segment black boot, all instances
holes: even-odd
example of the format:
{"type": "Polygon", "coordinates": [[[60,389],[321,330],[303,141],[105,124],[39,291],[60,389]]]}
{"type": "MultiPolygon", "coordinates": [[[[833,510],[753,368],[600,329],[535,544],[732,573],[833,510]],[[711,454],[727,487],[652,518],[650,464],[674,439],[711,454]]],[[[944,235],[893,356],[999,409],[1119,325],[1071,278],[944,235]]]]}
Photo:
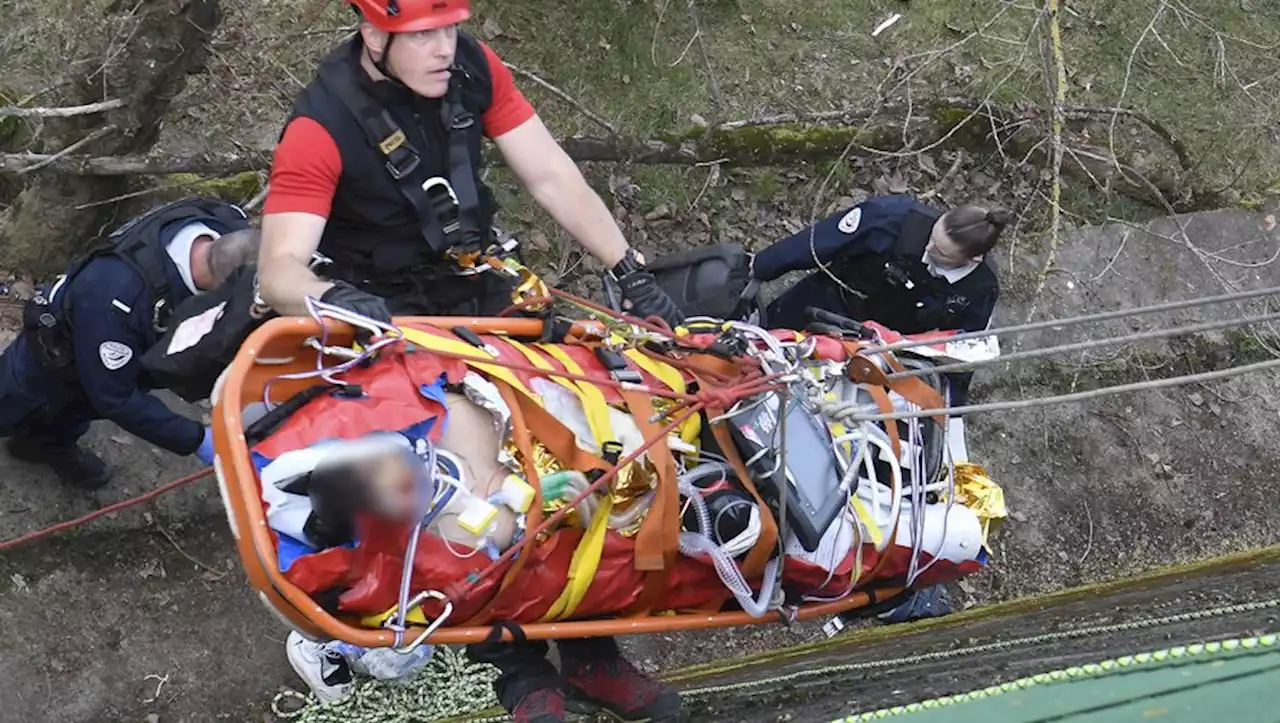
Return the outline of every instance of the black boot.
{"type": "Polygon", "coordinates": [[[8,439],[7,450],[14,459],[24,462],[49,466],[64,484],[84,490],[97,490],[105,486],[111,480],[111,471],[99,457],[74,443],[67,445],[54,445],[29,437],[19,436],[8,439]]]}

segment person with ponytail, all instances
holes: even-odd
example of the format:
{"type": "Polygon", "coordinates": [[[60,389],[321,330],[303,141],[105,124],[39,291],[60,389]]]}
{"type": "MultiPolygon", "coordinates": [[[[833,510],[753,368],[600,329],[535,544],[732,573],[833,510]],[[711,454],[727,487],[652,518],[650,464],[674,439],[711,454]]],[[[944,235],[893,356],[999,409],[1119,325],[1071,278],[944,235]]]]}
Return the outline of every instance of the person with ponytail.
{"type": "MultiPolygon", "coordinates": [[[[760,281],[772,281],[791,271],[817,269],[783,293],[765,309],[764,323],[771,328],[803,329],[810,323],[809,306],[859,320],[873,320],[900,333],[911,334],[937,330],[981,331],[988,328],[999,294],[998,277],[989,256],[1013,215],[1006,209],[964,204],[943,212],[903,195],[873,197],[775,243],[752,257],[751,276],[760,281]]],[[[879,618],[888,624],[949,614],[950,606],[944,586],[905,591],[879,618]]],[[[971,372],[947,374],[948,405],[954,407],[967,405],[971,372]]],[[[963,417],[951,419],[963,439],[963,417]]]]}
{"type": "Polygon", "coordinates": [[[1005,209],[966,204],[943,212],[903,195],[873,197],[837,213],[769,246],[752,258],[752,276],[760,281],[771,281],[793,271],[816,269],[766,307],[765,320],[774,328],[804,329],[810,321],[808,307],[816,307],[858,320],[873,320],[906,335],[935,330],[977,331],[987,328],[999,294],[998,277],[988,257],[1013,215],[1005,209]]]}

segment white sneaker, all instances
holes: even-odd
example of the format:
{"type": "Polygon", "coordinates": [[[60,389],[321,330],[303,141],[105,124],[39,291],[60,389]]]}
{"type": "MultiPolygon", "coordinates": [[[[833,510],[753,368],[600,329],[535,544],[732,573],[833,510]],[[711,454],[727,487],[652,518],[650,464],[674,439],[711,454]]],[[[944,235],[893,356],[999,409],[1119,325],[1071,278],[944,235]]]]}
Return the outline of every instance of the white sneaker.
{"type": "Polygon", "coordinates": [[[308,685],[318,700],[322,703],[334,702],[348,695],[354,689],[354,679],[349,665],[345,658],[326,644],[313,642],[305,638],[294,630],[289,634],[286,644],[287,657],[292,667],[299,677],[308,685]]]}

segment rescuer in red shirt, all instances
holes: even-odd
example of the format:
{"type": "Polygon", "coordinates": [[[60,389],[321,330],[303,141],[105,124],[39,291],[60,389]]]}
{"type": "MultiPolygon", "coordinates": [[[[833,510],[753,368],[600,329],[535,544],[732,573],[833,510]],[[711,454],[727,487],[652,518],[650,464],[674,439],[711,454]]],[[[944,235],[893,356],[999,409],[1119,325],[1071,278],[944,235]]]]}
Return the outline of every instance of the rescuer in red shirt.
{"type": "MultiPolygon", "coordinates": [[[[492,50],[456,27],[470,16],[469,0],[347,0],[361,15],[359,34],[326,57],[297,101],[275,153],[263,215],[259,271],[262,297],[280,314],[304,315],[308,296],[387,322],[394,315],[494,315],[510,303],[511,278],[498,272],[469,273],[460,259],[493,243],[492,220],[498,205],[480,177],[482,141],[492,139],[517,179],[564,229],[611,271],[636,316],[660,316],[675,326],[683,317],[623,237],[610,212],[513,83],[510,72],[492,50]],[[308,268],[316,251],[332,260],[321,279],[308,268]]],[[[469,646],[470,657],[501,669],[495,685],[500,702],[519,722],[551,723],[564,720],[566,708],[584,713],[603,709],[624,720],[676,721],[682,716],[679,693],[643,675],[621,657],[613,638],[558,641],[561,671],[550,665],[545,642],[488,643],[469,646]]],[[[351,688],[351,674],[341,655],[294,633],[288,643],[289,661],[322,700],[335,700],[351,688]]]]}

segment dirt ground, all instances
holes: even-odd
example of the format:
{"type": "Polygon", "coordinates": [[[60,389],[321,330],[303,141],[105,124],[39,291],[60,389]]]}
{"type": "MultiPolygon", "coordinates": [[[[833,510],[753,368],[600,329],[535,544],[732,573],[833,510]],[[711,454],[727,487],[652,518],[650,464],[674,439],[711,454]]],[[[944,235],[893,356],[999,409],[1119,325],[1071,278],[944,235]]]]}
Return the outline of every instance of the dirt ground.
{"type": "MultiPolygon", "coordinates": [[[[0,694],[0,721],[139,721],[262,720],[271,696],[282,686],[296,686],[281,649],[286,632],[245,587],[215,489],[206,481],[163,499],[150,509],[124,512],[81,531],[0,555],[0,627],[8,638],[0,672],[9,684],[0,694]]],[[[1280,538],[1280,503],[1269,491],[1280,462],[1272,440],[1280,415],[1276,402],[1277,375],[1262,373],[1223,382],[1107,398],[1085,404],[974,416],[967,425],[970,451],[1004,487],[1012,516],[998,535],[991,569],[960,584],[954,594],[969,606],[1121,577],[1168,564],[1273,544],[1280,538]]],[[[1037,319],[1221,293],[1224,285],[1246,288],[1280,285],[1280,271],[1263,264],[1280,246],[1273,215],[1266,211],[1203,213],[1141,228],[1124,225],[1076,232],[1065,245],[1034,311],[1037,319]],[[1178,241],[1182,226],[1196,250],[1178,241]]],[[[1029,398],[1269,358],[1266,329],[1253,334],[1211,332],[1175,342],[1108,348],[979,372],[974,401],[1029,398]]],[[[99,423],[90,444],[122,468],[115,484],[95,497],[63,490],[43,473],[0,456],[0,540],[85,512],[178,476],[194,467],[99,423]]],[[[774,625],[692,635],[654,636],[625,641],[637,663],[661,671],[822,639],[816,624],[789,629],[774,625]]],[[[1107,329],[1060,327],[1023,338],[1023,350],[1080,338],[1256,312],[1250,304],[1111,324],[1107,329]]],[[[1007,292],[997,325],[1025,320],[1043,255],[1022,247],[1001,258],[1007,292]]],[[[884,702],[877,697],[813,703],[825,716],[827,707],[884,702]]],[[[925,637],[920,645],[947,647],[952,639],[925,637]]],[[[1182,602],[1194,608],[1200,599],[1187,591],[1182,602]]]]}

